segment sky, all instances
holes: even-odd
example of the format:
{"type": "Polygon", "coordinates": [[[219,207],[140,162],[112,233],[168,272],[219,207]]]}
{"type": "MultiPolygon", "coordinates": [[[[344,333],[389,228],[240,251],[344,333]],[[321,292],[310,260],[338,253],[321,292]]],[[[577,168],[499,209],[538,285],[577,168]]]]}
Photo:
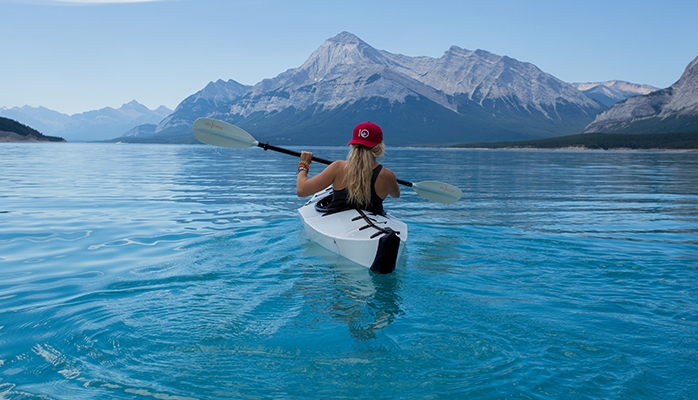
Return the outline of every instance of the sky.
{"type": "Polygon", "coordinates": [[[665,88],[677,81],[688,64],[698,55],[697,0],[529,0],[416,0],[103,0],[0,0],[0,53],[0,107],[43,106],[69,115],[109,107],[117,108],[133,99],[153,110],[161,105],[172,109],[211,81],[232,79],[249,86],[301,65],[325,40],[347,30],[375,48],[409,56],[440,57],[453,45],[470,50],[480,49],[530,63],[566,82],[593,82],[619,80],[665,88]]]}

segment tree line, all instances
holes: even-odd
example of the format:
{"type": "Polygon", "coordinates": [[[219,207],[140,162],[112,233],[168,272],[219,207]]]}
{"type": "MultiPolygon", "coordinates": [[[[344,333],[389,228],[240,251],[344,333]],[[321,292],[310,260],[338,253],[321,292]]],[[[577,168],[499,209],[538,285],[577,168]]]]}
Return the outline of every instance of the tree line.
{"type": "Polygon", "coordinates": [[[523,149],[530,148],[550,149],[571,148],[600,149],[607,150],[618,149],[649,150],[653,149],[676,150],[698,149],[698,131],[694,132],[683,132],[652,134],[625,134],[595,133],[581,134],[545,139],[511,142],[501,142],[489,143],[485,142],[460,144],[451,146],[461,148],[487,148],[492,149],[519,148],[523,149]]]}
{"type": "Polygon", "coordinates": [[[60,142],[65,141],[63,138],[51,136],[43,135],[38,131],[32,128],[17,121],[8,118],[0,117],[0,132],[6,132],[15,133],[21,136],[30,136],[40,140],[60,142]]]}

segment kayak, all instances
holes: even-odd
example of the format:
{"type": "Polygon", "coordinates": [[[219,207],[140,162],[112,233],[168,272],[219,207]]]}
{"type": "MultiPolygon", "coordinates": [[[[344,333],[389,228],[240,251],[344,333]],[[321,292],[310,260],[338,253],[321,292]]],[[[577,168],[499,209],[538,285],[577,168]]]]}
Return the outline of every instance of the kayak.
{"type": "Polygon", "coordinates": [[[329,187],[324,190],[313,195],[309,201],[298,210],[300,216],[310,240],[335,253],[356,263],[371,269],[374,273],[389,273],[393,272],[407,240],[408,229],[406,224],[391,215],[383,215],[354,208],[338,210],[331,210],[327,208],[332,196],[333,189],[329,187]]]}

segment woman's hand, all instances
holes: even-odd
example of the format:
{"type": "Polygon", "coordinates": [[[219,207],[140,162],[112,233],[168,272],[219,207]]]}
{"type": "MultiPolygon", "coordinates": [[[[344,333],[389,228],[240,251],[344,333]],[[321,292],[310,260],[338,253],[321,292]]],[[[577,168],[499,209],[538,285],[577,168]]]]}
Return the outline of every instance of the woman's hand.
{"type": "Polygon", "coordinates": [[[302,152],[300,158],[296,187],[296,192],[299,197],[306,197],[326,188],[335,182],[335,178],[343,171],[344,165],[344,161],[335,161],[323,170],[311,178],[308,178],[308,167],[312,159],[313,153],[309,152],[302,152]]]}
{"type": "Polygon", "coordinates": [[[312,163],[313,153],[311,152],[302,151],[300,157],[300,162],[309,165],[312,163]]]}
{"type": "Polygon", "coordinates": [[[309,152],[302,151],[300,157],[300,159],[298,167],[298,173],[304,172],[308,173],[309,172],[310,164],[312,161],[313,153],[309,152]]]}

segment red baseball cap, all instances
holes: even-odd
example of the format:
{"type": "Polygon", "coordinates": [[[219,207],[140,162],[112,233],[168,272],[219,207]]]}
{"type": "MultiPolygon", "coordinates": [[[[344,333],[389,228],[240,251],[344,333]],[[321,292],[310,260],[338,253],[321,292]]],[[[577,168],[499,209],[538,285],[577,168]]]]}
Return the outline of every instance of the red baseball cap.
{"type": "Polygon", "coordinates": [[[354,127],[352,140],[348,144],[350,145],[357,144],[372,148],[383,141],[383,132],[379,126],[371,122],[362,122],[354,127]]]}

